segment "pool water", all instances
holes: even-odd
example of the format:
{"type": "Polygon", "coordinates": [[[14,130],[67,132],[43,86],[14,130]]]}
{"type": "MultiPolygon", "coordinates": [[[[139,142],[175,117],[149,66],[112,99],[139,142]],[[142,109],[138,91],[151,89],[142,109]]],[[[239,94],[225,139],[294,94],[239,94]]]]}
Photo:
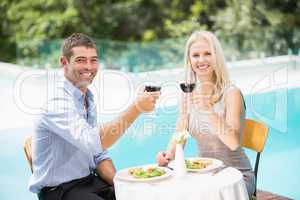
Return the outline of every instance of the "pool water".
{"type": "MultiPolygon", "coordinates": [[[[272,92],[246,96],[247,113],[247,117],[264,121],[270,126],[270,131],[264,151],[261,156],[258,177],[258,188],[272,192],[295,199],[300,199],[300,158],[300,122],[300,88],[276,90],[272,92]]],[[[118,169],[155,162],[155,157],[157,152],[165,149],[175,127],[177,112],[175,107],[172,107],[167,110],[160,110],[155,118],[143,114],[119,141],[110,149],[110,154],[117,168],[118,169]]],[[[12,129],[0,131],[0,158],[1,162],[0,169],[0,200],[20,199],[25,200],[37,199],[35,195],[31,193],[27,190],[27,183],[31,173],[22,149],[24,138],[29,135],[32,129],[25,127],[24,128],[12,129]]],[[[185,156],[197,156],[196,142],[190,137],[185,150],[185,156]]],[[[255,158],[255,154],[247,150],[246,152],[249,156],[253,165],[255,158]]],[[[100,118],[104,121],[110,117],[100,118]]]]}

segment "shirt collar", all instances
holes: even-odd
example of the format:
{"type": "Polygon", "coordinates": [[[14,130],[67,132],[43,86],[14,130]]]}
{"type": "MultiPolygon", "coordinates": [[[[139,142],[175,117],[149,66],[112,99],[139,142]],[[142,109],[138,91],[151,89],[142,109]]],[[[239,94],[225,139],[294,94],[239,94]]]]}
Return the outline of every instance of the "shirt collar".
{"type": "Polygon", "coordinates": [[[93,95],[89,89],[87,89],[87,92],[83,93],[80,89],[72,84],[68,79],[64,78],[64,87],[67,91],[68,92],[73,95],[74,95],[75,98],[79,100],[80,99],[84,99],[86,95],[89,98],[93,98],[93,95]]]}

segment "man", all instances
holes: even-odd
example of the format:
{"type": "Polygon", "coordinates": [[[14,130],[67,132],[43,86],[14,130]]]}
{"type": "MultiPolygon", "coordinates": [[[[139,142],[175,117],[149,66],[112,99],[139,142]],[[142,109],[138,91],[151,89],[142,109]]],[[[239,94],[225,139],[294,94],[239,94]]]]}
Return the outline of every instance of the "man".
{"type": "Polygon", "coordinates": [[[29,182],[29,187],[30,191],[37,193],[40,200],[80,200],[87,199],[92,200],[115,199],[113,188],[113,178],[115,174],[115,169],[113,164],[107,153],[106,149],[116,142],[118,139],[142,112],[149,112],[154,109],[156,100],[160,94],[159,92],[145,92],[139,95],[135,101],[118,119],[103,125],[97,125],[96,119],[97,115],[92,93],[88,88],[96,75],[99,66],[97,53],[95,44],[88,36],[78,33],[72,35],[65,40],[62,46],[62,54],[60,61],[64,71],[64,81],[56,87],[56,92],[54,96],[49,98],[45,110],[36,126],[36,130],[33,136],[33,174],[29,182]]]}

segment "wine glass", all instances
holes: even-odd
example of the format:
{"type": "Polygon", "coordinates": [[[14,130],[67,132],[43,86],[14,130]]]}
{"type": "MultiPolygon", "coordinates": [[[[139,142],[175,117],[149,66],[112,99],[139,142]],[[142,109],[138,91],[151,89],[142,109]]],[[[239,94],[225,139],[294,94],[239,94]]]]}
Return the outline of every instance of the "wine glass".
{"type": "Polygon", "coordinates": [[[150,92],[156,92],[161,90],[161,86],[153,85],[146,85],[145,87],[145,91],[150,92]]]}
{"type": "Polygon", "coordinates": [[[196,85],[195,83],[189,83],[184,82],[180,83],[180,86],[181,90],[185,93],[191,93],[194,89],[196,85]]]}
{"type": "MultiPolygon", "coordinates": [[[[183,97],[184,99],[187,95],[188,99],[191,93],[192,93],[196,86],[196,84],[192,82],[193,83],[185,82],[180,82],[179,84],[181,89],[184,94],[183,93],[183,97]]],[[[187,130],[188,123],[190,116],[190,107],[189,103],[190,105],[189,99],[186,106],[187,106],[187,119],[186,123],[185,125],[187,130]]]]}
{"type": "MultiPolygon", "coordinates": [[[[153,84],[147,84],[145,85],[145,89],[143,89],[147,92],[157,92],[161,91],[161,86],[157,85],[159,84],[155,84],[151,83],[153,84]]],[[[148,116],[152,118],[156,117],[158,115],[154,112],[156,111],[151,111],[153,112],[147,113],[147,117],[148,116]]]]}

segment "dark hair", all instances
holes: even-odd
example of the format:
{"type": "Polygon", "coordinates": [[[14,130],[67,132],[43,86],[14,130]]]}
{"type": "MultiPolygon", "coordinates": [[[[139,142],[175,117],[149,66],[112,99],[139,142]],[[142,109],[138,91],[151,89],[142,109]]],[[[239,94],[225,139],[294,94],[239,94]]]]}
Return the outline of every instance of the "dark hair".
{"type": "Polygon", "coordinates": [[[95,48],[96,50],[96,45],[94,41],[89,37],[86,35],[82,33],[74,33],[67,38],[64,41],[61,48],[61,52],[63,56],[70,60],[70,58],[73,54],[72,48],[74,47],[83,46],[89,48],[95,48]]]}

